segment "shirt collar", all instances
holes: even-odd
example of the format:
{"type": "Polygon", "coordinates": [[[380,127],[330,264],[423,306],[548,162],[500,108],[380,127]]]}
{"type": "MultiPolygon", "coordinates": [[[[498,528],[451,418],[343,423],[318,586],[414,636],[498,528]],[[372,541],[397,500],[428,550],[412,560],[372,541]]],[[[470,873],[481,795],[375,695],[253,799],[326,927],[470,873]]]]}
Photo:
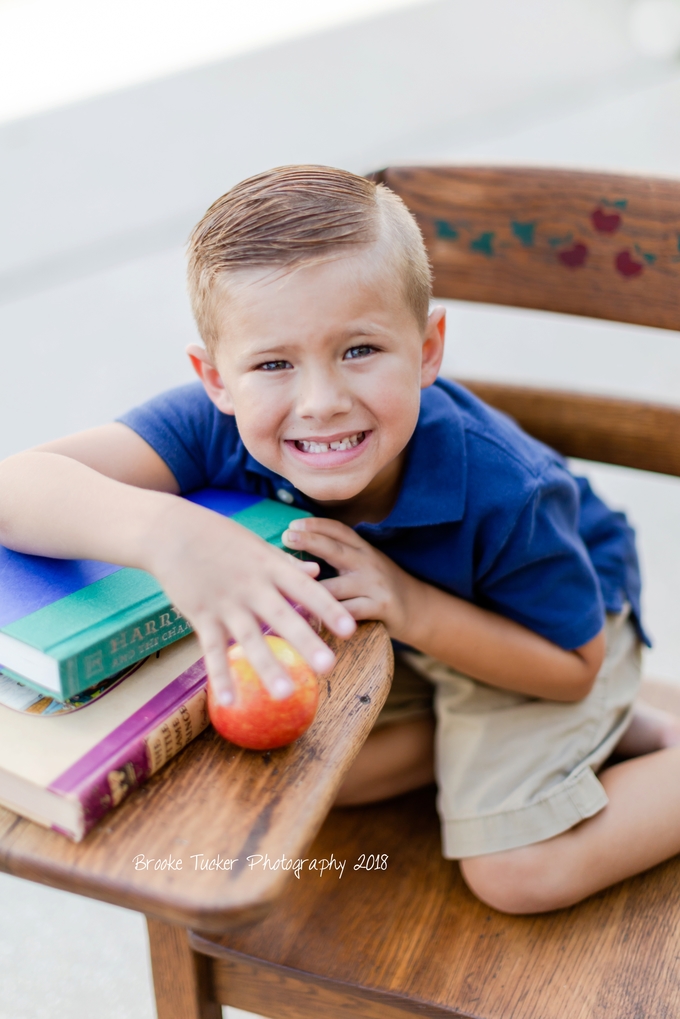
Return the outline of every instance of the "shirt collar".
{"type": "MultiPolygon", "coordinates": [[[[414,432],[407,446],[405,468],[400,490],[394,506],[386,518],[378,524],[362,523],[358,525],[361,531],[373,534],[394,529],[438,525],[462,520],[465,505],[467,472],[465,430],[462,416],[452,396],[436,383],[422,391],[419,416],[414,432]]],[[[247,453],[245,465],[247,469],[270,479],[276,489],[284,488],[294,496],[295,504],[303,508],[311,508],[311,502],[288,481],[264,466],[247,453]]]]}
{"type": "Polygon", "coordinates": [[[436,384],[422,391],[420,412],[416,427],[407,448],[406,463],[400,491],[394,506],[386,518],[378,524],[361,524],[361,530],[373,533],[395,529],[437,525],[459,521],[463,517],[466,494],[466,453],[465,430],[462,416],[452,397],[436,384]]]}

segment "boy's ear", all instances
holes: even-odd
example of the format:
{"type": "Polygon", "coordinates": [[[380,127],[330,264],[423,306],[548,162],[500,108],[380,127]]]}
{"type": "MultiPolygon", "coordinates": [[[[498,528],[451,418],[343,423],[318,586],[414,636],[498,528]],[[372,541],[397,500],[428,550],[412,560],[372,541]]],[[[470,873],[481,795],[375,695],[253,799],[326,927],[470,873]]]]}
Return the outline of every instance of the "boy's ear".
{"type": "Polygon", "coordinates": [[[422,350],[421,379],[421,388],[425,388],[434,383],[439,373],[444,353],[446,310],[443,306],[434,306],[429,315],[422,350]]]}
{"type": "Polygon", "coordinates": [[[210,399],[222,413],[233,415],[234,411],[232,400],[210,355],[203,347],[192,343],[187,346],[186,351],[194,369],[201,381],[210,399]]]}

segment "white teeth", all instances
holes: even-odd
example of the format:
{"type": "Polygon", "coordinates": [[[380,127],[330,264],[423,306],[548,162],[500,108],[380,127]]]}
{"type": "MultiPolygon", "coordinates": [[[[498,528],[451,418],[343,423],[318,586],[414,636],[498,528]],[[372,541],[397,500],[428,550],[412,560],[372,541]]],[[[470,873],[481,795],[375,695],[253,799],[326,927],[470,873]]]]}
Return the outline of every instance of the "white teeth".
{"type": "Polygon", "coordinates": [[[330,443],[318,442],[303,440],[296,440],[296,446],[302,451],[312,453],[326,453],[330,449],[334,451],[341,451],[356,447],[365,437],[364,431],[345,437],[341,440],[337,440],[330,443]]]}

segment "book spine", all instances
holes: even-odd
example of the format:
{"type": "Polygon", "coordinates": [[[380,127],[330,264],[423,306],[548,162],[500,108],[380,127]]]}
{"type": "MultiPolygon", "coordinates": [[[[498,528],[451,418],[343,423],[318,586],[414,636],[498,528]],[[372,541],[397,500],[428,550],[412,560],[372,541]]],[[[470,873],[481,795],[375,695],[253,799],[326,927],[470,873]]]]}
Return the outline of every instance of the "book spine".
{"type": "MultiPolygon", "coordinates": [[[[192,632],[191,625],[174,606],[165,603],[153,612],[137,621],[60,663],[62,690],[61,699],[68,699],[158,651],[192,632]]],[[[299,603],[289,603],[314,628],[318,630],[318,621],[299,603]]],[[[266,624],[262,624],[263,634],[275,634],[274,630],[266,624]]]]}
{"type": "MultiPolygon", "coordinates": [[[[95,824],[139,786],[160,769],[208,726],[207,691],[208,676],[202,657],[67,769],[50,784],[49,791],[76,801],[79,805],[80,823],[74,832],[53,824],[53,829],[79,842],[95,824]]],[[[317,623],[301,605],[291,603],[313,627],[317,623]]],[[[263,635],[274,634],[273,628],[261,623],[263,635]]]]}
{"type": "Polygon", "coordinates": [[[81,806],[82,826],[79,832],[61,832],[78,841],[103,817],[176,755],[209,725],[206,684],[194,691],[186,700],[161,720],[156,719],[153,728],[137,737],[109,761],[75,792],[81,806]]]}
{"type": "Polygon", "coordinates": [[[135,620],[133,625],[126,626],[60,662],[61,697],[66,700],[76,695],[182,638],[192,632],[192,626],[175,607],[166,603],[135,620]]]}

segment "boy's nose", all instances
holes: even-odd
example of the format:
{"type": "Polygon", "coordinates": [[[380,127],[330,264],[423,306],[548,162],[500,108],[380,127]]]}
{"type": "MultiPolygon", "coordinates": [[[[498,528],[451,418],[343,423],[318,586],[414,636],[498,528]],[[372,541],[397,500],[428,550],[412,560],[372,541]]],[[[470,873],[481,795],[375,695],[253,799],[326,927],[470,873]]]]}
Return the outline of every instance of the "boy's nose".
{"type": "Polygon", "coordinates": [[[339,414],[347,413],[352,408],[352,400],[351,395],[341,380],[331,373],[311,373],[302,378],[297,403],[297,414],[303,418],[312,418],[316,420],[328,420],[339,414]]]}

